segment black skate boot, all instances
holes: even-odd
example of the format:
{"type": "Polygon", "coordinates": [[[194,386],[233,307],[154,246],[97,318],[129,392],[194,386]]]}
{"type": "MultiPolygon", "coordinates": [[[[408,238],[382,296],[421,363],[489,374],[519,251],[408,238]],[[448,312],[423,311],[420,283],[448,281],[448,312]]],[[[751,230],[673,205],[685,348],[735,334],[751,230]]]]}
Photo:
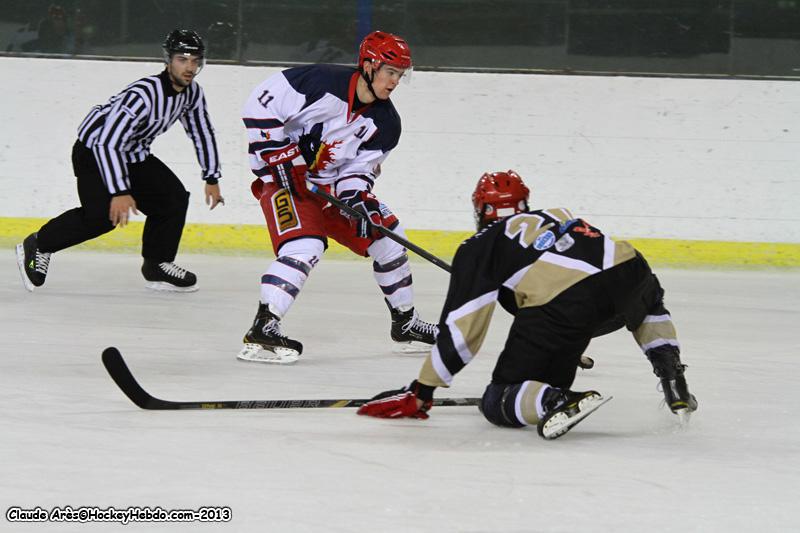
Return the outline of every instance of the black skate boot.
{"type": "Polygon", "coordinates": [[[695,411],[698,406],[695,396],[689,392],[684,373],[686,366],[681,363],[678,349],[672,346],[665,345],[647,351],[646,354],[652,365],[655,375],[660,378],[660,383],[666,404],[673,413],[680,415],[688,414],[695,411]]]}
{"type": "Polygon", "coordinates": [[[612,397],[605,398],[595,391],[577,392],[548,386],[542,397],[541,403],[544,414],[537,425],[537,430],[540,436],[548,440],[557,438],[565,434],[582,420],[612,398],[612,397]]]}
{"type": "Polygon", "coordinates": [[[171,262],[161,262],[159,263],[145,259],[142,266],[141,271],[147,282],[144,287],[153,290],[160,291],[183,292],[193,292],[198,290],[197,279],[193,273],[171,262]]]}
{"type": "Polygon", "coordinates": [[[17,261],[24,286],[29,291],[33,291],[35,287],[39,287],[43,285],[45,281],[49,265],[51,254],[40,252],[38,248],[37,238],[37,234],[33,233],[24,239],[23,243],[17,245],[16,248],[17,261]]]}
{"type": "Polygon", "coordinates": [[[438,327],[434,324],[426,322],[420,319],[413,307],[405,312],[392,307],[388,300],[385,300],[391,314],[391,337],[398,345],[400,351],[407,352],[414,352],[427,351],[433,345],[438,334],[438,327]]]}
{"type": "Polygon", "coordinates": [[[282,333],[280,327],[280,319],[270,311],[267,304],[260,303],[254,322],[243,338],[244,346],[237,356],[238,359],[245,361],[279,364],[292,364],[298,360],[303,348],[300,342],[289,338],[282,333]]]}

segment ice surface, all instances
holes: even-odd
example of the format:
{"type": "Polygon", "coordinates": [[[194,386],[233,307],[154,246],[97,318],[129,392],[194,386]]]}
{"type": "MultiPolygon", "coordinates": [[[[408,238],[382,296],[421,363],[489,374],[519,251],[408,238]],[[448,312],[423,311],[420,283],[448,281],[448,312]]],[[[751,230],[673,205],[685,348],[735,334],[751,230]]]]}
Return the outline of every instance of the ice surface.
{"type": "MultiPolygon", "coordinates": [[[[436,408],[429,421],[387,421],[357,417],[352,409],[154,412],[138,410],[113,384],[99,361],[103,347],[118,346],[139,382],[153,395],[172,400],[213,400],[366,397],[413,380],[424,357],[393,354],[389,337],[389,316],[366,261],[322,261],[284,322],[285,331],[306,344],[300,363],[287,367],[240,363],[234,357],[256,310],[259,278],[270,258],[181,255],[178,262],[198,274],[201,290],[187,295],[146,292],[139,271],[140,259],[133,255],[68,251],[53,256],[46,286],[31,294],[23,290],[11,250],[0,266],[0,407],[0,505],[27,508],[65,506],[196,508],[203,506],[231,506],[234,520],[226,524],[40,524],[0,523],[1,531],[199,531],[364,532],[781,531],[800,530],[800,437],[798,384],[800,276],[797,272],[726,272],[658,270],[682,342],[688,380],[701,405],[685,431],[664,407],[649,365],[625,330],[593,341],[588,353],[597,360],[594,370],[579,372],[575,389],[593,388],[616,397],[564,437],[547,443],[532,430],[494,428],[473,408],[436,408]]],[[[499,309],[483,351],[440,396],[480,396],[511,320],[499,309]]],[[[418,309],[425,320],[437,318],[447,285],[447,274],[426,263],[413,263],[418,309]]]]}

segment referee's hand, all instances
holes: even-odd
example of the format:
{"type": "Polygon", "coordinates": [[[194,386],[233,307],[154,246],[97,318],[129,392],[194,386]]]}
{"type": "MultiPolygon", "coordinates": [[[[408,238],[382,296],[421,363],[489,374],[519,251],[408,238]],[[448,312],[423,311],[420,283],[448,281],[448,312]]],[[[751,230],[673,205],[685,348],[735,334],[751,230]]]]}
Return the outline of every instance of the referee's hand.
{"type": "Polygon", "coordinates": [[[218,205],[224,205],[224,199],[221,194],[219,184],[208,184],[208,182],[205,186],[205,200],[206,204],[210,206],[210,210],[212,210],[218,205]]]}
{"type": "Polygon", "coordinates": [[[129,221],[131,211],[135,214],[140,214],[137,210],[136,203],[132,196],[126,194],[112,197],[110,205],[109,216],[111,223],[115,226],[124,227],[129,221]]]}

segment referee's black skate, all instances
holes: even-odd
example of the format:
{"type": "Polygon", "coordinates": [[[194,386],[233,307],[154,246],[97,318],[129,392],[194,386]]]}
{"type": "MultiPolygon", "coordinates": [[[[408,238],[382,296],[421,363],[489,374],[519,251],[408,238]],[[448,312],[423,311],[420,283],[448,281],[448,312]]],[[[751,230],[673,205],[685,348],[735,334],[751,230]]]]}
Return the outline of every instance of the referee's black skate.
{"type": "Polygon", "coordinates": [[[298,360],[303,348],[301,343],[286,336],[282,332],[280,326],[280,319],[270,311],[267,304],[260,303],[252,326],[243,337],[244,346],[237,356],[239,360],[254,362],[277,364],[293,364],[298,360]]]}
{"type": "Polygon", "coordinates": [[[681,363],[680,356],[677,348],[669,345],[665,345],[647,351],[646,355],[652,364],[654,373],[660,380],[660,386],[664,395],[666,404],[672,412],[685,419],[693,412],[697,410],[698,404],[695,396],[689,392],[687,383],[684,374],[686,366],[681,363]]]}
{"type": "Polygon", "coordinates": [[[612,398],[610,397],[605,398],[595,391],[578,392],[549,386],[542,396],[541,403],[544,413],[537,425],[537,430],[540,436],[548,440],[557,438],[565,434],[586,417],[612,398]]]}
{"type": "Polygon", "coordinates": [[[413,307],[405,311],[401,311],[392,307],[388,300],[385,300],[391,314],[391,318],[392,322],[390,331],[392,340],[397,344],[398,351],[409,353],[414,352],[427,351],[434,344],[439,331],[437,325],[421,320],[418,316],[417,312],[413,307]]]}
{"type": "Polygon", "coordinates": [[[16,251],[17,261],[24,286],[29,291],[33,291],[35,287],[39,287],[44,284],[48,270],[51,254],[42,252],[38,249],[37,234],[33,233],[24,239],[23,243],[16,245],[16,251]]]}
{"type": "Polygon", "coordinates": [[[142,266],[141,271],[146,281],[145,287],[152,290],[160,291],[183,292],[193,292],[198,290],[197,279],[193,273],[171,262],[156,262],[145,259],[142,266]]]}

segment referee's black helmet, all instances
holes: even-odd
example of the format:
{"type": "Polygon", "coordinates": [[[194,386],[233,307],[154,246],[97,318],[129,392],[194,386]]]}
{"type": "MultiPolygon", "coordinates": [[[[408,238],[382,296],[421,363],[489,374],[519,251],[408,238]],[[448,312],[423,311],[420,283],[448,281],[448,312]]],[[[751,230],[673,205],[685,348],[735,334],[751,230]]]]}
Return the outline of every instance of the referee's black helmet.
{"type": "Polygon", "coordinates": [[[195,30],[175,29],[167,35],[162,46],[164,53],[165,61],[169,62],[170,58],[175,54],[190,54],[205,58],[205,45],[199,34],[195,30]]]}

